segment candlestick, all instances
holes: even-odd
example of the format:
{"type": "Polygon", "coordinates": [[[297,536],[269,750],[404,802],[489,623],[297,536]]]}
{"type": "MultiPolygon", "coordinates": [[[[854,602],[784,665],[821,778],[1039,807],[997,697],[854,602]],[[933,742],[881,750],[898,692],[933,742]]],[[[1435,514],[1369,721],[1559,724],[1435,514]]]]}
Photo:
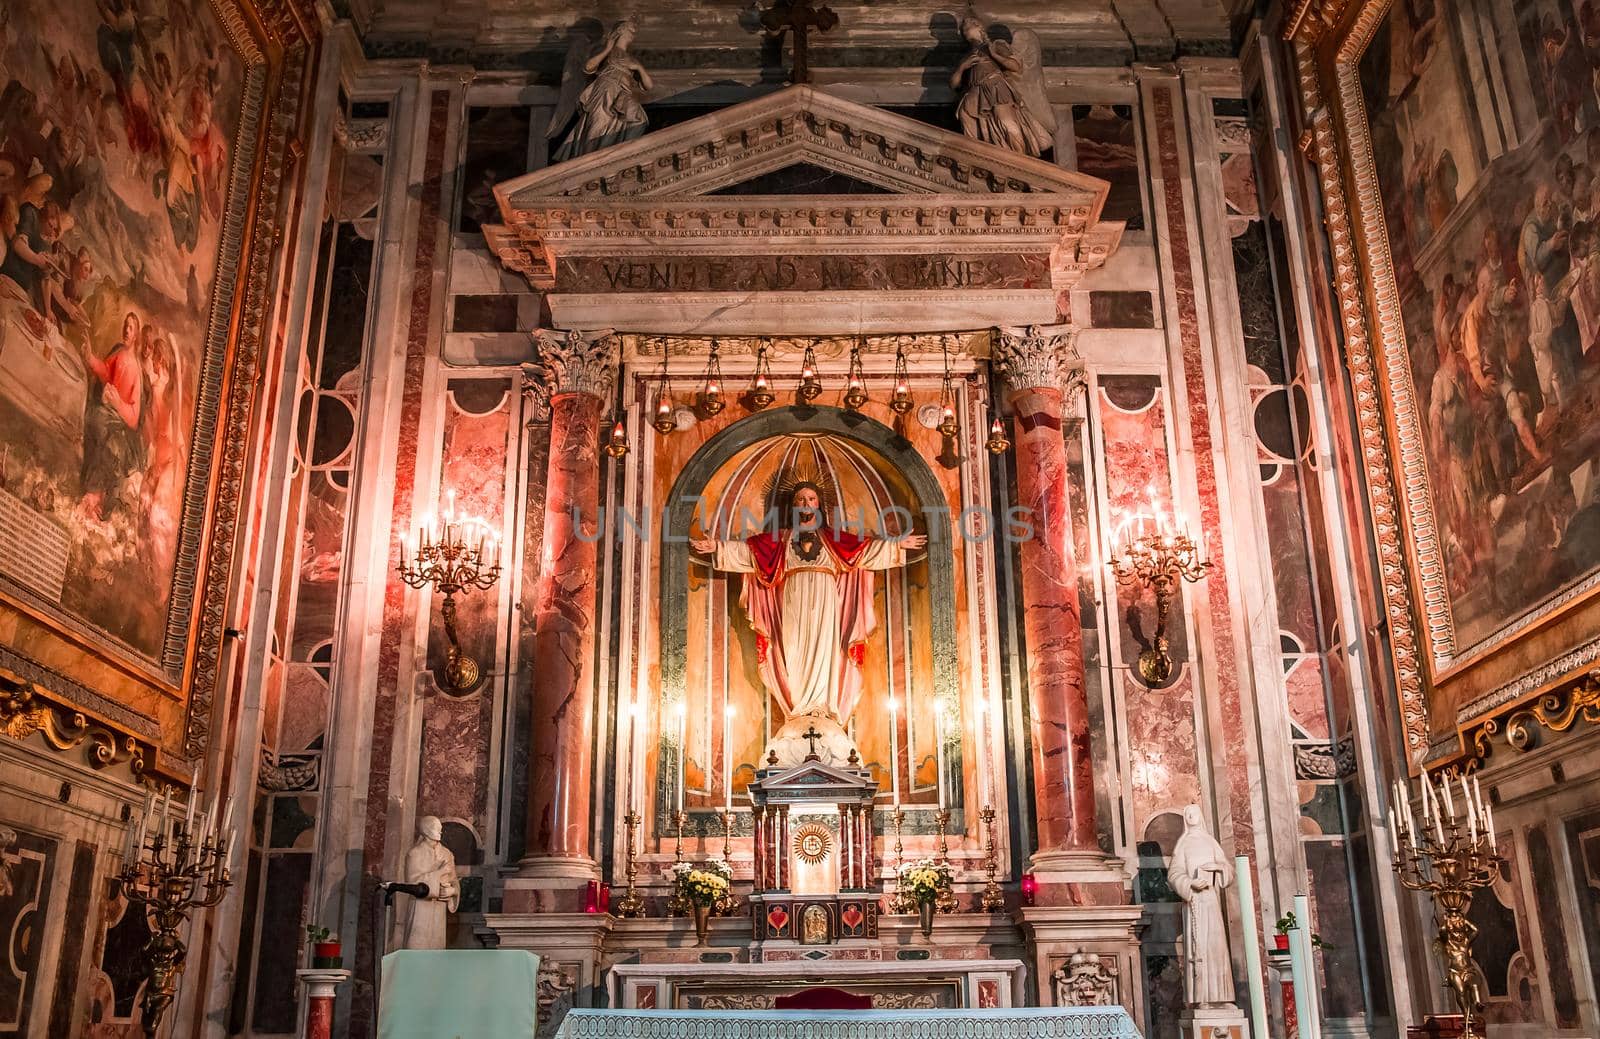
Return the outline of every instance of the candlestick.
{"type": "Polygon", "coordinates": [[[993,808],[986,805],[980,814],[986,828],[986,866],[987,880],[980,904],[986,912],[996,912],[1004,908],[1005,903],[1003,894],[997,881],[997,843],[994,830],[994,825],[996,814],[993,808]]]}

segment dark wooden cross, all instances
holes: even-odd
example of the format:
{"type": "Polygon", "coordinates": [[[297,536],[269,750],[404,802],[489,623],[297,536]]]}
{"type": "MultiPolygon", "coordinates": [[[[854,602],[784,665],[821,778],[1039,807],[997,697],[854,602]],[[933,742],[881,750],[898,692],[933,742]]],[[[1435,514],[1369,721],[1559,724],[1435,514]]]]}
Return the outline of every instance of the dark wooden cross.
{"type": "Polygon", "coordinates": [[[806,732],[801,735],[808,740],[809,748],[808,753],[805,760],[820,760],[814,743],[823,736],[815,728],[814,724],[811,724],[806,732]]]}
{"type": "Polygon", "coordinates": [[[767,36],[781,39],[785,32],[792,32],[794,61],[789,81],[796,84],[810,82],[810,72],[808,64],[808,34],[812,29],[820,33],[829,31],[838,25],[839,18],[828,6],[813,7],[813,0],[774,0],[773,5],[761,13],[761,24],[767,36]]]}

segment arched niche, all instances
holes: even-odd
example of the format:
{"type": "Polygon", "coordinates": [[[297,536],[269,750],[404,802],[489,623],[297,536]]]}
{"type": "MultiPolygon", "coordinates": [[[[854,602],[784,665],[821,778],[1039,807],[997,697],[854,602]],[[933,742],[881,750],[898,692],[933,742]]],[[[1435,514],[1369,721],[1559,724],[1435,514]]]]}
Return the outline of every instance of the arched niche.
{"type": "MultiPolygon", "coordinates": [[[[660,715],[663,721],[659,749],[656,809],[658,832],[672,833],[671,815],[682,762],[672,719],[688,695],[691,560],[687,541],[691,525],[705,518],[704,493],[734,464],[767,442],[830,437],[871,465],[882,479],[881,498],[905,505],[915,517],[914,527],[929,536],[925,567],[927,629],[914,634],[931,652],[931,702],[944,705],[953,720],[960,710],[956,630],[953,528],[947,497],[925,459],[889,427],[869,417],[830,407],[777,407],[735,422],[710,438],[682,467],[667,496],[659,562],[660,715]]],[[[945,781],[957,832],[961,832],[961,726],[946,726],[945,781]]],[[[907,833],[932,832],[932,808],[907,791],[907,833]]],[[[730,576],[728,622],[743,637],[749,637],[748,621],[736,604],[739,577],[730,576]]],[[[908,760],[901,781],[910,786],[918,751],[902,743],[899,751],[908,760]]],[[[864,695],[853,716],[884,708],[864,695]]],[[[887,622],[881,611],[873,638],[887,638],[887,622]]],[[[746,761],[743,777],[735,781],[736,793],[753,773],[754,762],[746,761]]],[[[690,832],[721,832],[715,828],[691,821],[690,832]]],[[[926,743],[927,753],[937,760],[931,740],[926,743]]],[[[720,777],[706,787],[721,791],[720,777]]],[[[720,769],[720,756],[707,764],[720,769]]],[[[737,531],[718,529],[720,537],[737,531]]]]}

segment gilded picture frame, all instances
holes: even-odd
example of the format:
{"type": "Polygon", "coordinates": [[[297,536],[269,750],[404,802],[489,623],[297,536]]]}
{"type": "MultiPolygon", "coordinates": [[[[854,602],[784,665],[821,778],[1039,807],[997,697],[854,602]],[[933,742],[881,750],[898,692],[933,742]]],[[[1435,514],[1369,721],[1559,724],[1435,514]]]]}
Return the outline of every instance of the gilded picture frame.
{"type": "MultiPolygon", "coordinates": [[[[1301,0],[1287,21],[1304,121],[1301,148],[1316,165],[1355,417],[1377,559],[1382,612],[1388,628],[1404,745],[1412,765],[1458,756],[1465,746],[1463,735],[1489,717],[1503,713],[1572,681],[1600,657],[1600,562],[1510,616],[1464,633],[1454,609],[1447,568],[1460,565],[1462,551],[1438,513],[1437,480],[1427,449],[1430,417],[1420,397],[1404,304],[1397,269],[1394,221],[1386,219],[1384,192],[1398,186],[1381,180],[1362,61],[1400,0],[1301,0]]],[[[1492,171],[1500,153],[1480,162],[1480,179],[1492,171]]],[[[1454,4],[1436,0],[1432,9],[1443,13],[1454,4]]],[[[1458,31],[1444,16],[1438,31],[1458,31]]],[[[1413,24],[1407,42],[1415,49],[1418,30],[1413,24]]],[[[1454,184],[1447,184],[1447,201],[1455,204],[1454,184]]],[[[1398,244],[1401,255],[1411,252],[1410,241],[1398,244]]]]}

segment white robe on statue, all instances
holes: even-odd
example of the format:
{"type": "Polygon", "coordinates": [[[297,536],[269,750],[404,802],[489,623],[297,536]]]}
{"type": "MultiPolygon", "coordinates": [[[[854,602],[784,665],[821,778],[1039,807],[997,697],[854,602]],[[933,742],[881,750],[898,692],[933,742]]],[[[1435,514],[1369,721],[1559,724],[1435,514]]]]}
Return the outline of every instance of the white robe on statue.
{"type": "Polygon", "coordinates": [[[826,543],[815,560],[805,560],[786,531],[783,564],[770,588],[757,579],[761,570],[748,541],[717,541],[713,564],[716,570],[746,574],[740,599],[758,636],[758,653],[761,676],[789,719],[815,714],[846,723],[860,694],[862,646],[875,625],[871,571],[891,569],[905,564],[905,554],[898,542],[868,538],[850,563],[826,543]]]}
{"type": "Polygon", "coordinates": [[[459,903],[459,888],[455,862],[452,853],[439,841],[423,835],[408,852],[405,861],[405,877],[408,882],[426,884],[430,890],[427,899],[417,899],[403,896],[396,913],[396,947],[411,950],[428,950],[445,949],[447,942],[448,913],[455,911],[459,903]]]}
{"type": "Polygon", "coordinates": [[[1225,926],[1223,892],[1232,879],[1233,872],[1223,848],[1205,828],[1199,807],[1191,804],[1184,812],[1186,827],[1175,846],[1168,872],[1168,883],[1186,905],[1184,932],[1185,979],[1188,1005],[1233,1004],[1235,995],[1231,959],[1225,926]]]}

